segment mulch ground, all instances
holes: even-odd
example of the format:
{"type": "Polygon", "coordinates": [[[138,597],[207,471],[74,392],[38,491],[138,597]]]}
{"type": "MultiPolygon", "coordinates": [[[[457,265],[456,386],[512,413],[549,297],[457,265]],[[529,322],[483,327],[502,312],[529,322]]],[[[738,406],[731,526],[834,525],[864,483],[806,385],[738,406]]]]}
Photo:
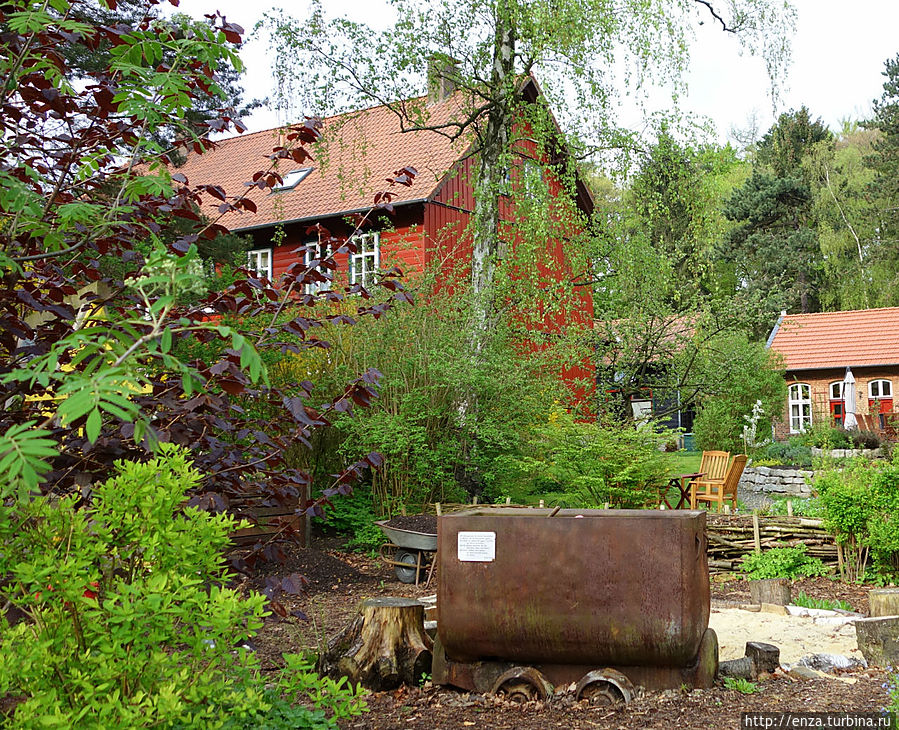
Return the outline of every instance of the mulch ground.
{"type": "MultiPolygon", "coordinates": [[[[747,695],[719,686],[709,690],[650,692],[640,694],[625,708],[594,708],[574,702],[569,695],[556,696],[550,702],[515,705],[499,699],[430,685],[371,694],[368,698],[368,713],[341,722],[341,728],[367,730],[441,730],[449,728],[513,728],[523,730],[543,730],[547,728],[619,728],[629,730],[649,728],[739,728],[742,712],[869,712],[881,710],[889,701],[883,685],[888,680],[884,671],[873,669],[843,675],[854,682],[849,684],[833,679],[799,681],[783,676],[758,683],[756,694],[747,695]]],[[[305,595],[281,598],[290,610],[300,610],[308,620],[268,618],[255,643],[265,667],[272,669],[279,665],[282,652],[318,651],[357,614],[361,600],[381,596],[419,597],[434,594],[436,589],[399,583],[391,567],[370,556],[343,552],[340,540],[318,537],[311,548],[290,548],[286,565],[268,565],[263,573],[272,577],[301,573],[310,581],[305,595]]],[[[814,598],[846,600],[859,612],[867,612],[867,586],[847,585],[824,577],[794,582],[793,595],[801,591],[814,598]]],[[[712,587],[713,600],[724,605],[749,603],[748,584],[742,580],[714,581],[712,587]]],[[[258,577],[244,585],[257,588],[264,577],[258,577]]]]}
{"type": "MultiPolygon", "coordinates": [[[[868,614],[868,591],[875,586],[847,583],[827,577],[820,577],[797,579],[792,582],[791,592],[794,599],[801,592],[814,599],[835,601],[840,600],[847,602],[855,612],[868,614]]],[[[750,602],[749,583],[740,577],[736,577],[730,574],[723,574],[713,577],[711,585],[712,598],[720,600],[730,605],[744,605],[750,602]]]]}

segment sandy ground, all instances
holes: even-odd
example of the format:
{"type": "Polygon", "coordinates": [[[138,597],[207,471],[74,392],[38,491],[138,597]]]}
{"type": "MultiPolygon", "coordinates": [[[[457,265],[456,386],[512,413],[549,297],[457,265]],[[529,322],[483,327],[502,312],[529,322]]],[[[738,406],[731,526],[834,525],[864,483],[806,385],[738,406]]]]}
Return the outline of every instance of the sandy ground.
{"type": "Polygon", "coordinates": [[[718,608],[712,606],[709,624],[718,636],[720,660],[736,659],[744,655],[746,641],[759,641],[774,644],[780,648],[780,660],[782,664],[792,664],[809,655],[819,653],[837,654],[861,660],[862,656],[857,647],[855,626],[850,622],[841,625],[833,623],[833,619],[826,619],[797,616],[784,616],[771,613],[746,611],[738,608],[718,608]]]}

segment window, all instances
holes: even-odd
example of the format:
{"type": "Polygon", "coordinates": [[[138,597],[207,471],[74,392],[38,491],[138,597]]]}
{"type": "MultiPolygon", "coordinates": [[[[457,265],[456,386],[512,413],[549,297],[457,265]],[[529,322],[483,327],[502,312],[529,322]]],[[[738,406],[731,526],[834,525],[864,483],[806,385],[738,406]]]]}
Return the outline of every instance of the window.
{"type": "Polygon", "coordinates": [[[845,410],[843,396],[843,381],[836,381],[829,384],[830,402],[830,410],[833,425],[839,427],[844,424],[845,410]]]}
{"type": "Polygon", "coordinates": [[[869,398],[892,398],[891,381],[887,380],[874,380],[869,383],[869,398]]]}
{"type": "Polygon", "coordinates": [[[358,247],[357,253],[350,255],[350,284],[360,284],[367,287],[373,285],[379,265],[379,233],[368,233],[356,236],[352,240],[358,247]]]}
{"type": "Polygon", "coordinates": [[[322,270],[319,264],[322,259],[330,255],[330,247],[325,243],[320,243],[316,240],[310,240],[305,243],[306,249],[304,256],[304,263],[308,269],[315,262],[315,269],[328,279],[324,281],[313,281],[305,285],[305,292],[308,294],[315,294],[321,291],[330,289],[331,285],[330,277],[327,270],[322,270]]]}
{"type": "Polygon", "coordinates": [[[812,415],[810,385],[802,383],[795,383],[789,386],[789,396],[788,403],[790,419],[790,433],[802,433],[812,422],[812,415]]]}
{"type": "Polygon", "coordinates": [[[262,276],[267,278],[271,281],[273,279],[272,260],[272,249],[268,248],[252,250],[247,253],[247,267],[258,276],[262,276]]]}
{"type": "Polygon", "coordinates": [[[294,188],[311,172],[313,168],[309,167],[292,170],[282,176],[282,183],[273,187],[271,192],[276,192],[290,190],[294,188]]]}
{"type": "Polygon", "coordinates": [[[868,396],[869,413],[878,416],[881,428],[885,428],[885,418],[883,414],[892,412],[893,408],[893,403],[891,381],[884,379],[872,380],[868,385],[868,396]]]}

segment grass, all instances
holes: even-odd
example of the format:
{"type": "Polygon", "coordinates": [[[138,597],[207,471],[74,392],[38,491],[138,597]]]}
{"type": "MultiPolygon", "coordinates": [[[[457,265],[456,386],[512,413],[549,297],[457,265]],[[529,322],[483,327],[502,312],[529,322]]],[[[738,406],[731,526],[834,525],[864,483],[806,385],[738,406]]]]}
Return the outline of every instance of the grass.
{"type": "Polygon", "coordinates": [[[668,475],[671,477],[681,474],[693,473],[698,471],[701,461],[702,452],[698,451],[678,451],[666,453],[665,456],[669,463],[668,475]]]}

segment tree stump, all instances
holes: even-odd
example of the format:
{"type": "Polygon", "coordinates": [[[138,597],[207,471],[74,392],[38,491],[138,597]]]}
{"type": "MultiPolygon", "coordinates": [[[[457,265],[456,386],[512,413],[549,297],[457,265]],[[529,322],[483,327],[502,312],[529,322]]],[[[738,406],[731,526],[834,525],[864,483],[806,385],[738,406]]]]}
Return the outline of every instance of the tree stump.
{"type": "Polygon", "coordinates": [[[329,641],[326,652],[319,658],[318,670],[333,677],[346,676],[352,683],[361,683],[364,687],[376,691],[393,689],[403,683],[411,685],[419,684],[422,675],[431,673],[432,643],[424,629],[424,605],[416,600],[401,598],[377,598],[364,601],[359,615],[341,632],[329,641]]]}
{"type": "Polygon", "coordinates": [[[742,658],[719,662],[718,676],[725,677],[743,678],[750,680],[756,680],[761,675],[773,673],[779,666],[779,648],[771,644],[760,642],[747,642],[745,648],[745,654],[742,658]]]}
{"type": "Polygon", "coordinates": [[[854,622],[856,630],[858,647],[870,666],[894,666],[899,664],[899,616],[859,619],[854,622]]]}
{"type": "Polygon", "coordinates": [[[749,584],[752,603],[757,604],[767,603],[777,605],[786,605],[790,603],[791,599],[791,592],[790,581],[786,579],[766,579],[764,580],[751,580],[749,584]]]}
{"type": "Polygon", "coordinates": [[[895,616],[899,615],[899,589],[895,588],[883,589],[873,589],[868,591],[869,605],[869,613],[871,617],[876,617],[895,616]]]}

